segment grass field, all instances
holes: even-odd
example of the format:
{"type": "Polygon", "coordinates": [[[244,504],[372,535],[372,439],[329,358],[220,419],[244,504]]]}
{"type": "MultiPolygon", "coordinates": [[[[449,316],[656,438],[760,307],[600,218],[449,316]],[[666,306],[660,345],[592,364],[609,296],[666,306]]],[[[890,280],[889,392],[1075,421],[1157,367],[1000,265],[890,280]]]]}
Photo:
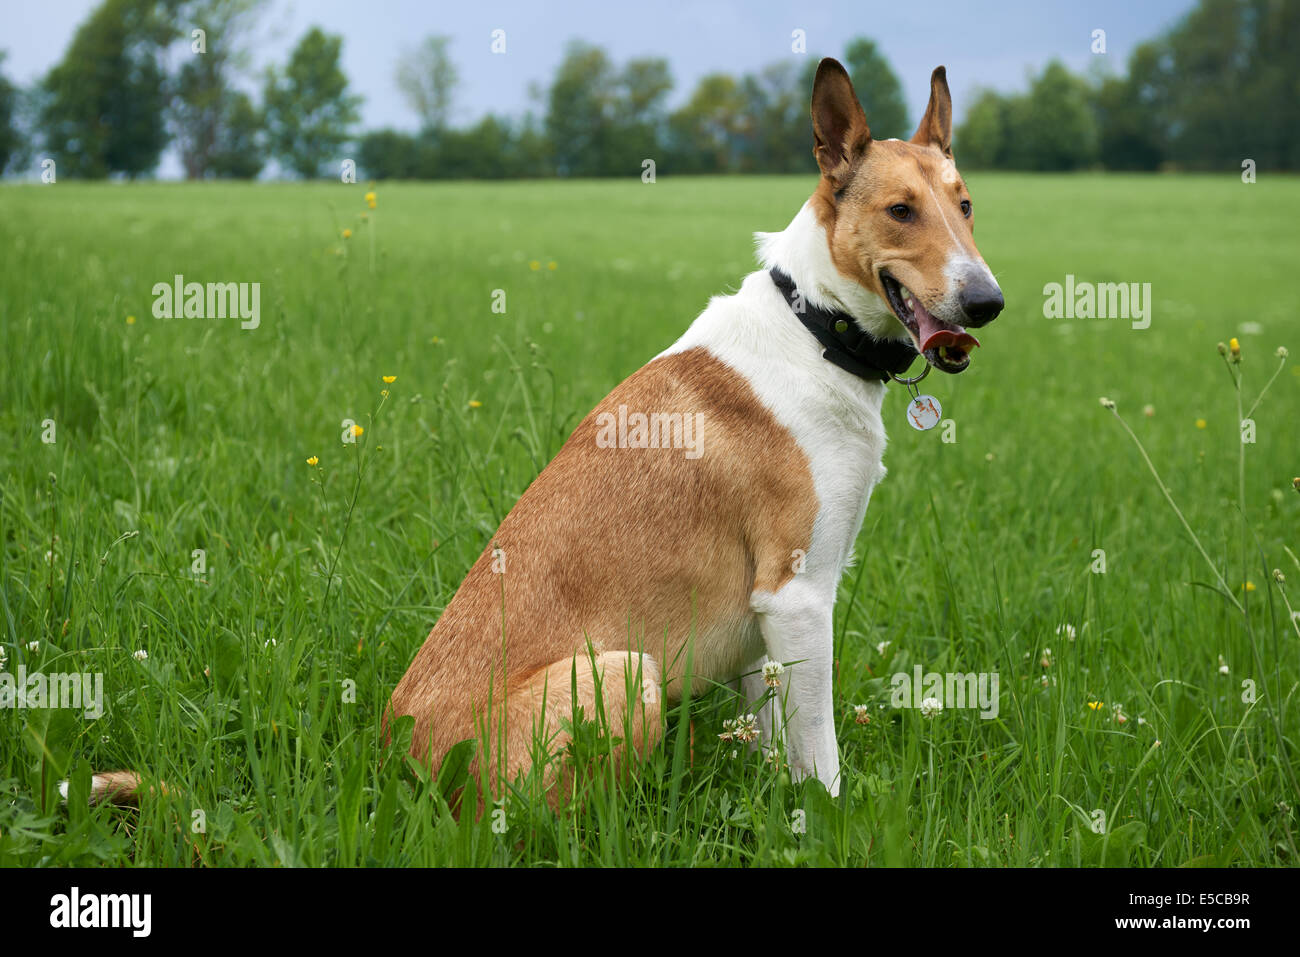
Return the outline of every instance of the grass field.
{"type": "Polygon", "coordinates": [[[1248,187],[1230,173],[1214,178],[972,176],[980,243],[1009,303],[965,374],[926,380],[955,424],[955,442],[905,427],[899,394],[886,400],[889,476],[877,490],[836,609],[837,701],[845,781],[840,800],[716,739],[738,702],[722,689],[671,715],[664,741],[630,784],[602,780],[563,814],[515,799],[500,814],[456,821],[436,785],[383,752],[378,725],[387,696],[495,527],[583,415],[612,387],[675,339],[712,295],[734,289],[753,265],[751,231],[783,228],[814,184],[802,177],[553,183],[384,185],[366,222],[363,185],[37,185],[0,188],[4,375],[0,379],[0,642],[8,670],[103,673],[104,716],[54,708],[0,711],[0,863],[12,865],[627,865],[1290,865],[1296,861],[1300,640],[1284,599],[1299,607],[1300,366],[1290,359],[1255,412],[1256,442],[1240,443],[1237,393],[1215,343],[1240,339],[1246,411],[1279,365],[1277,346],[1300,347],[1293,293],[1300,180],[1265,177],[1248,187]],[[888,677],[921,664],[926,671],[999,673],[999,717],[952,708],[932,717],[888,707],[888,677]],[[260,327],[243,331],[237,319],[155,319],[151,287],[178,274],[197,282],[260,282],[260,327]],[[1045,319],[1044,284],[1077,279],[1152,283],[1153,321],[1045,319]],[[75,797],[90,769],[141,768],[169,785],[136,811],[59,804],[55,783],[71,772],[75,797]],[[1207,564],[1101,395],[1115,399],[1216,568],[1207,564]],[[345,418],[365,427],[355,446],[341,443],[345,418]],[[493,290],[505,290],[506,313],[493,313],[493,290]]]}

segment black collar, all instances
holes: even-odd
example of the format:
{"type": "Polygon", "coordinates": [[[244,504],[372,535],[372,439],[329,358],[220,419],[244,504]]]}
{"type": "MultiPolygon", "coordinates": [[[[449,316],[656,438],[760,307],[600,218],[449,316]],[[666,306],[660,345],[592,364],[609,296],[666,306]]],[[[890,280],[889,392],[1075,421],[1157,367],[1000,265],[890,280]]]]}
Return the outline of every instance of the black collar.
{"type": "Polygon", "coordinates": [[[823,310],[806,301],[790,276],[774,266],[770,271],[771,278],[782,293],[793,312],[824,348],[823,358],[853,374],[868,380],[888,381],[892,374],[901,376],[918,356],[912,344],[904,340],[882,340],[862,331],[847,313],[823,310]]]}

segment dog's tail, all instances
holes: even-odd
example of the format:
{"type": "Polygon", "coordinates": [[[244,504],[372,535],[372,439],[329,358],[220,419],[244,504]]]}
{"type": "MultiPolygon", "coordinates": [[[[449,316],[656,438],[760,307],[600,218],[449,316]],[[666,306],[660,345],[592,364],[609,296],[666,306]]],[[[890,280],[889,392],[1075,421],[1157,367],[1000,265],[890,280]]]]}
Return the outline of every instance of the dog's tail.
{"type": "MultiPolygon", "coordinates": [[[[143,786],[141,776],[135,771],[113,771],[92,774],[89,804],[96,805],[102,803],[110,803],[117,806],[137,806],[143,786]]],[[[59,792],[66,803],[69,792],[69,782],[65,780],[59,783],[59,792]]],[[[164,782],[158,782],[157,789],[166,795],[169,791],[164,782]]],[[[153,793],[154,789],[150,787],[146,793],[153,793]]]]}

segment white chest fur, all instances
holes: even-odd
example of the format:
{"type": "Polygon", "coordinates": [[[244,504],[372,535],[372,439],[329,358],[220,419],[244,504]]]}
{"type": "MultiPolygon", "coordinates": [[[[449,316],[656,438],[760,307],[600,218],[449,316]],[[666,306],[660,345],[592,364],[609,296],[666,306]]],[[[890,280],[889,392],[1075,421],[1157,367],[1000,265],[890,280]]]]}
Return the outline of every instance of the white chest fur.
{"type": "MultiPolygon", "coordinates": [[[[835,584],[851,556],[853,543],[860,528],[872,489],[885,473],[882,460],[887,440],[880,412],[886,389],[883,383],[865,381],[824,360],[820,345],[798,320],[765,269],[748,275],[735,295],[715,298],[679,340],[664,355],[701,346],[741,373],[778,422],[789,431],[808,458],[819,507],[805,569],[806,581],[833,595],[835,584]]],[[[765,266],[778,265],[792,276],[813,303],[843,309],[842,280],[830,260],[825,234],[806,205],[785,232],[761,236],[765,266]]]]}

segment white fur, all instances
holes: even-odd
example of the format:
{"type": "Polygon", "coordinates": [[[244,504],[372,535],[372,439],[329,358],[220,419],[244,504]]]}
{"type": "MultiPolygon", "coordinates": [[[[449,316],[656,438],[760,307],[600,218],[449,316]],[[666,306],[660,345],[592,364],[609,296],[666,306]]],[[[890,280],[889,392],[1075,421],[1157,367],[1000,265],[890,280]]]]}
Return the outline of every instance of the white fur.
{"type": "MultiPolygon", "coordinates": [[[[743,375],[778,422],[789,431],[808,458],[819,506],[803,571],[774,593],[754,593],[750,608],[757,617],[767,655],[788,665],[783,686],[786,746],[791,772],[798,778],[814,775],[834,794],[839,792],[839,763],[832,696],[832,610],[838,581],[848,562],[874,486],[886,474],[882,461],[886,440],[881,414],[885,384],[858,378],[822,358],[822,347],[798,320],[764,268],[747,276],[735,296],[716,297],[666,355],[701,346],[743,375]]],[[[807,204],[784,232],[759,237],[764,266],[778,266],[790,275],[811,304],[849,312],[866,330],[893,336],[905,333],[885,303],[876,295],[839,274],[831,261],[826,235],[807,204]]],[[[781,724],[766,708],[760,718],[769,741],[781,724]]],[[[763,687],[751,677],[744,681],[745,693],[756,699],[763,687]]]]}

